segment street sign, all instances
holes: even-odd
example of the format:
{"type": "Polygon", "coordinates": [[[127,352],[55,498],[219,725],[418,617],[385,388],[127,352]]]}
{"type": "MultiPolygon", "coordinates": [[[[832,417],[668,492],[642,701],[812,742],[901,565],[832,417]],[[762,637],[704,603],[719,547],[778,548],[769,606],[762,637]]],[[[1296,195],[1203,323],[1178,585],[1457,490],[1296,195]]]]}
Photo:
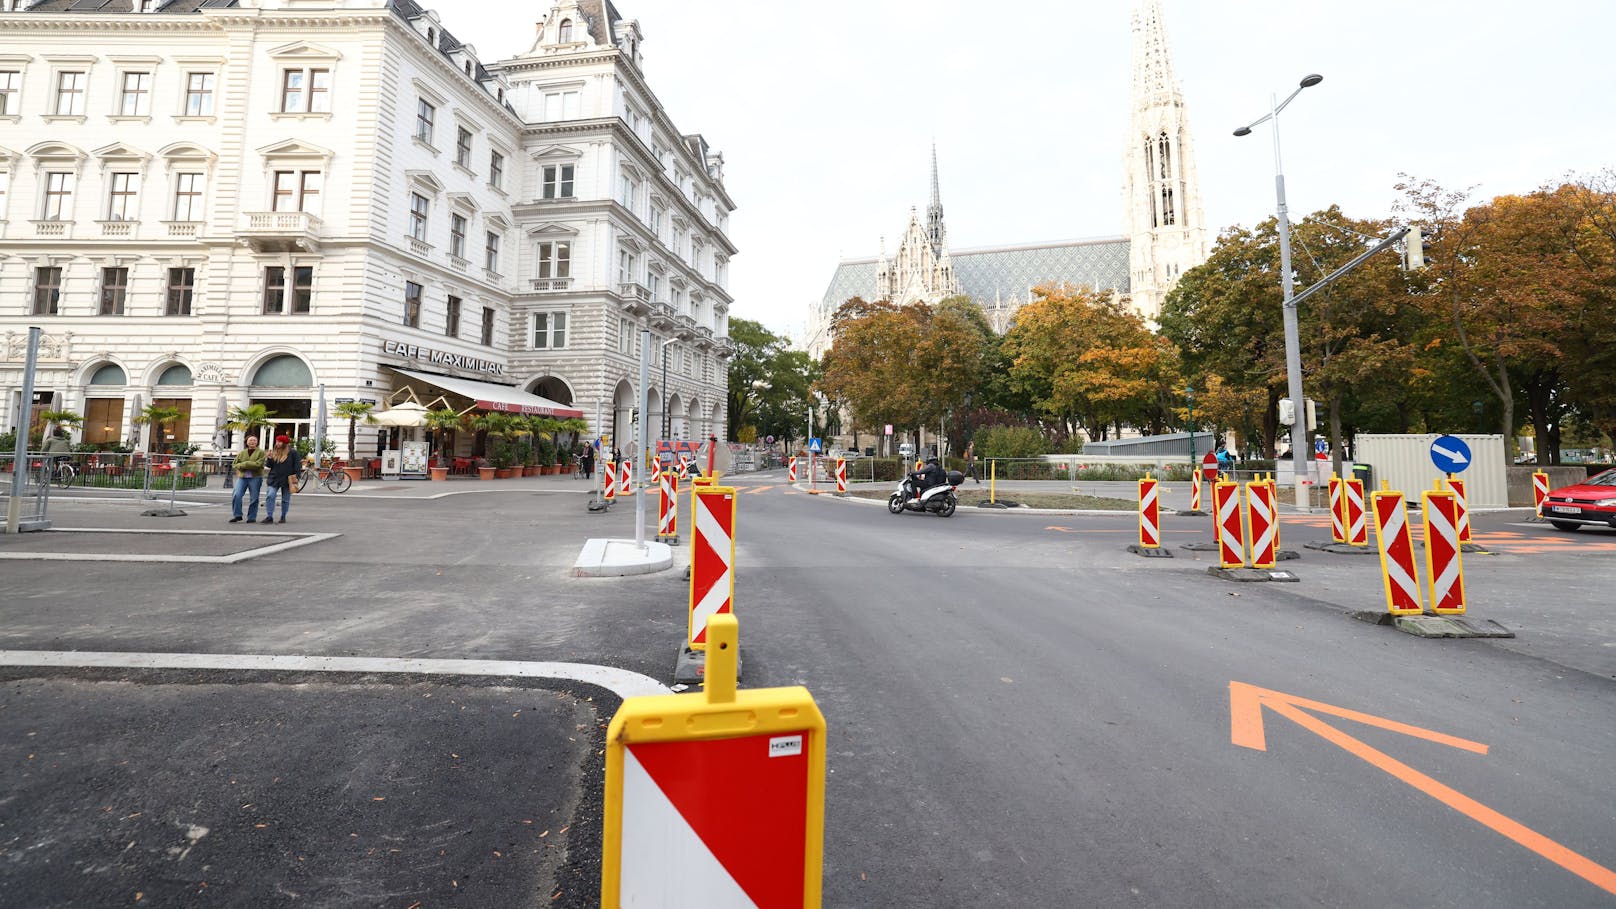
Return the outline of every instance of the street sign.
{"type": "Polygon", "coordinates": [[[894,429],[893,424],[885,424],[885,429],[884,434],[887,436],[891,436],[894,434],[893,429],[894,429]]]}
{"type": "Polygon", "coordinates": [[[765,437],[765,444],[773,445],[775,442],[775,438],[772,434],[765,437]]]}
{"type": "Polygon", "coordinates": [[[812,453],[822,453],[822,440],[819,438],[812,438],[809,442],[809,451],[812,453]]]}
{"type": "Polygon", "coordinates": [[[1202,458],[1203,467],[1208,470],[1215,472],[1218,467],[1218,459],[1215,452],[1209,451],[1202,458]]]}
{"type": "Polygon", "coordinates": [[[1434,440],[1430,447],[1430,456],[1436,468],[1444,473],[1455,473],[1464,471],[1470,466],[1472,453],[1468,445],[1459,438],[1449,435],[1444,435],[1434,440]]]}
{"type": "Polygon", "coordinates": [[[1319,460],[1326,459],[1330,449],[1329,443],[1324,437],[1319,437],[1315,439],[1315,452],[1319,460]]]}

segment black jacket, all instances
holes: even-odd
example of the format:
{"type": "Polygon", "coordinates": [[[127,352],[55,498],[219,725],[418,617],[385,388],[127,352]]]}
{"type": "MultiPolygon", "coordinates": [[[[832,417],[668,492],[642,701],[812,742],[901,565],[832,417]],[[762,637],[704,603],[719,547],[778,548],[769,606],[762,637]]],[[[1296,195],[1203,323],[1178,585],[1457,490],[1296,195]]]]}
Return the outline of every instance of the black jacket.
{"type": "Polygon", "coordinates": [[[268,470],[267,481],[270,485],[283,490],[289,487],[289,479],[301,471],[301,454],[295,449],[289,449],[287,458],[282,461],[275,460],[271,454],[267,461],[268,470]]]}

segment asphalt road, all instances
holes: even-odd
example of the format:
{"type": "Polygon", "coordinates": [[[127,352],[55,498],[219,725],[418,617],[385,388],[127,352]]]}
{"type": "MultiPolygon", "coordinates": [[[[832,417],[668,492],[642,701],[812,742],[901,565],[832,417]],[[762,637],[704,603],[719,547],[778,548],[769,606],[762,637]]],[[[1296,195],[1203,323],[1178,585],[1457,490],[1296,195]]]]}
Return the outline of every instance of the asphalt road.
{"type": "MultiPolygon", "coordinates": [[[[1348,617],[1382,607],[1375,559],[1304,552],[1297,584],[1232,584],[1209,577],[1193,553],[1146,561],[1123,551],[1135,532],[1127,518],[961,512],[949,520],[787,492],[780,474],[740,477],[736,594],[747,687],[807,684],[830,723],[824,904],[837,907],[1052,906],[1601,906],[1616,896],[1589,879],[1616,865],[1616,622],[1605,606],[1616,577],[1616,534],[1561,534],[1502,515],[1477,520],[1500,554],[1467,561],[1473,613],[1516,630],[1513,641],[1422,640],[1348,617]],[[1247,685],[1358,713],[1349,719],[1315,705],[1261,709],[1264,750],[1255,750],[1247,685]],[[1421,736],[1420,729],[1486,745],[1484,753],[1421,736]]],[[[387,775],[361,758],[397,747],[400,765],[446,767],[462,741],[475,742],[489,769],[461,800],[446,771],[419,774],[382,829],[426,829],[468,803],[486,823],[463,823],[464,847],[440,868],[412,857],[344,892],[350,864],[328,860],[305,879],[253,870],[264,854],[239,830],[209,874],[243,888],[286,886],[364,906],[502,905],[505,894],[530,894],[537,905],[586,905],[598,863],[599,729],[615,705],[577,687],[517,735],[499,710],[533,691],[468,690],[465,680],[281,679],[222,674],[186,679],[131,673],[97,675],[11,670],[0,694],[0,765],[5,767],[0,830],[0,904],[79,882],[84,867],[108,867],[119,886],[169,878],[171,855],[203,814],[241,818],[206,756],[247,738],[264,753],[244,770],[301,769],[308,780],[282,804],[307,806],[310,844],[350,857],[341,829],[387,775]],[[84,820],[107,801],[99,767],[119,759],[162,775],[115,802],[165,811],[148,859],[124,868],[120,826],[84,820]],[[434,689],[464,700],[478,717],[411,744],[436,723],[412,697],[434,689]],[[573,815],[566,832],[510,834],[532,805],[573,815]],[[71,759],[46,775],[27,764],[41,730],[71,759]],[[40,838],[57,803],[85,826],[58,839],[40,838]],[[444,870],[473,872],[477,894],[441,890],[444,870]],[[61,860],[46,868],[39,841],[62,842],[61,860]],[[356,752],[341,736],[358,727],[369,744],[356,752]]],[[[434,501],[299,496],[287,530],[343,533],[338,539],[234,565],[1,562],[0,641],[4,648],[570,661],[617,666],[668,680],[683,629],[686,586],[675,571],[641,578],[573,579],[567,569],[584,537],[633,535],[632,503],[589,517],[578,494],[494,490],[434,501]]],[[[168,522],[105,506],[63,506],[56,514],[68,526],[226,528],[216,507],[168,522]]],[[[1166,518],[1167,543],[1209,538],[1210,519],[1166,518]]],[[[219,904],[179,887],[210,878],[173,874],[167,905],[219,904]]],[[[1315,521],[1286,524],[1286,549],[1328,533],[1315,521]]]]}

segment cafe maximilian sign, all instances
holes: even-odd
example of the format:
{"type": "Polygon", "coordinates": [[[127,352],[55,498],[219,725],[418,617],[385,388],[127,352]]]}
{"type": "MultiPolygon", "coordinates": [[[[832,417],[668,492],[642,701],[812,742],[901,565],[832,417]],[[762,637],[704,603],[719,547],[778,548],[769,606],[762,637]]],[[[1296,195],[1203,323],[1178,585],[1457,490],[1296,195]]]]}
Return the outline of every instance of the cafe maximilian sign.
{"type": "Polygon", "coordinates": [[[494,361],[456,354],[441,350],[389,339],[383,341],[383,353],[419,361],[441,367],[447,367],[496,375],[503,375],[505,371],[504,365],[494,361]]]}

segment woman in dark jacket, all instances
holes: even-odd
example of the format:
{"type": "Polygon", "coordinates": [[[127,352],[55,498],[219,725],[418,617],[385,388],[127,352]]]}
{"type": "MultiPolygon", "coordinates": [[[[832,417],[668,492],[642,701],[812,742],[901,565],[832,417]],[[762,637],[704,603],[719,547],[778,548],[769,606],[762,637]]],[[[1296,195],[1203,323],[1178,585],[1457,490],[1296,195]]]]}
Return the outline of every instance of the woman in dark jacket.
{"type": "Polygon", "coordinates": [[[280,523],[285,523],[291,497],[290,480],[299,473],[301,468],[301,457],[298,451],[290,446],[290,438],[284,434],[275,437],[275,444],[267,455],[267,482],[266,511],[261,523],[267,524],[275,523],[274,513],[277,495],[281,497],[280,523]]]}

